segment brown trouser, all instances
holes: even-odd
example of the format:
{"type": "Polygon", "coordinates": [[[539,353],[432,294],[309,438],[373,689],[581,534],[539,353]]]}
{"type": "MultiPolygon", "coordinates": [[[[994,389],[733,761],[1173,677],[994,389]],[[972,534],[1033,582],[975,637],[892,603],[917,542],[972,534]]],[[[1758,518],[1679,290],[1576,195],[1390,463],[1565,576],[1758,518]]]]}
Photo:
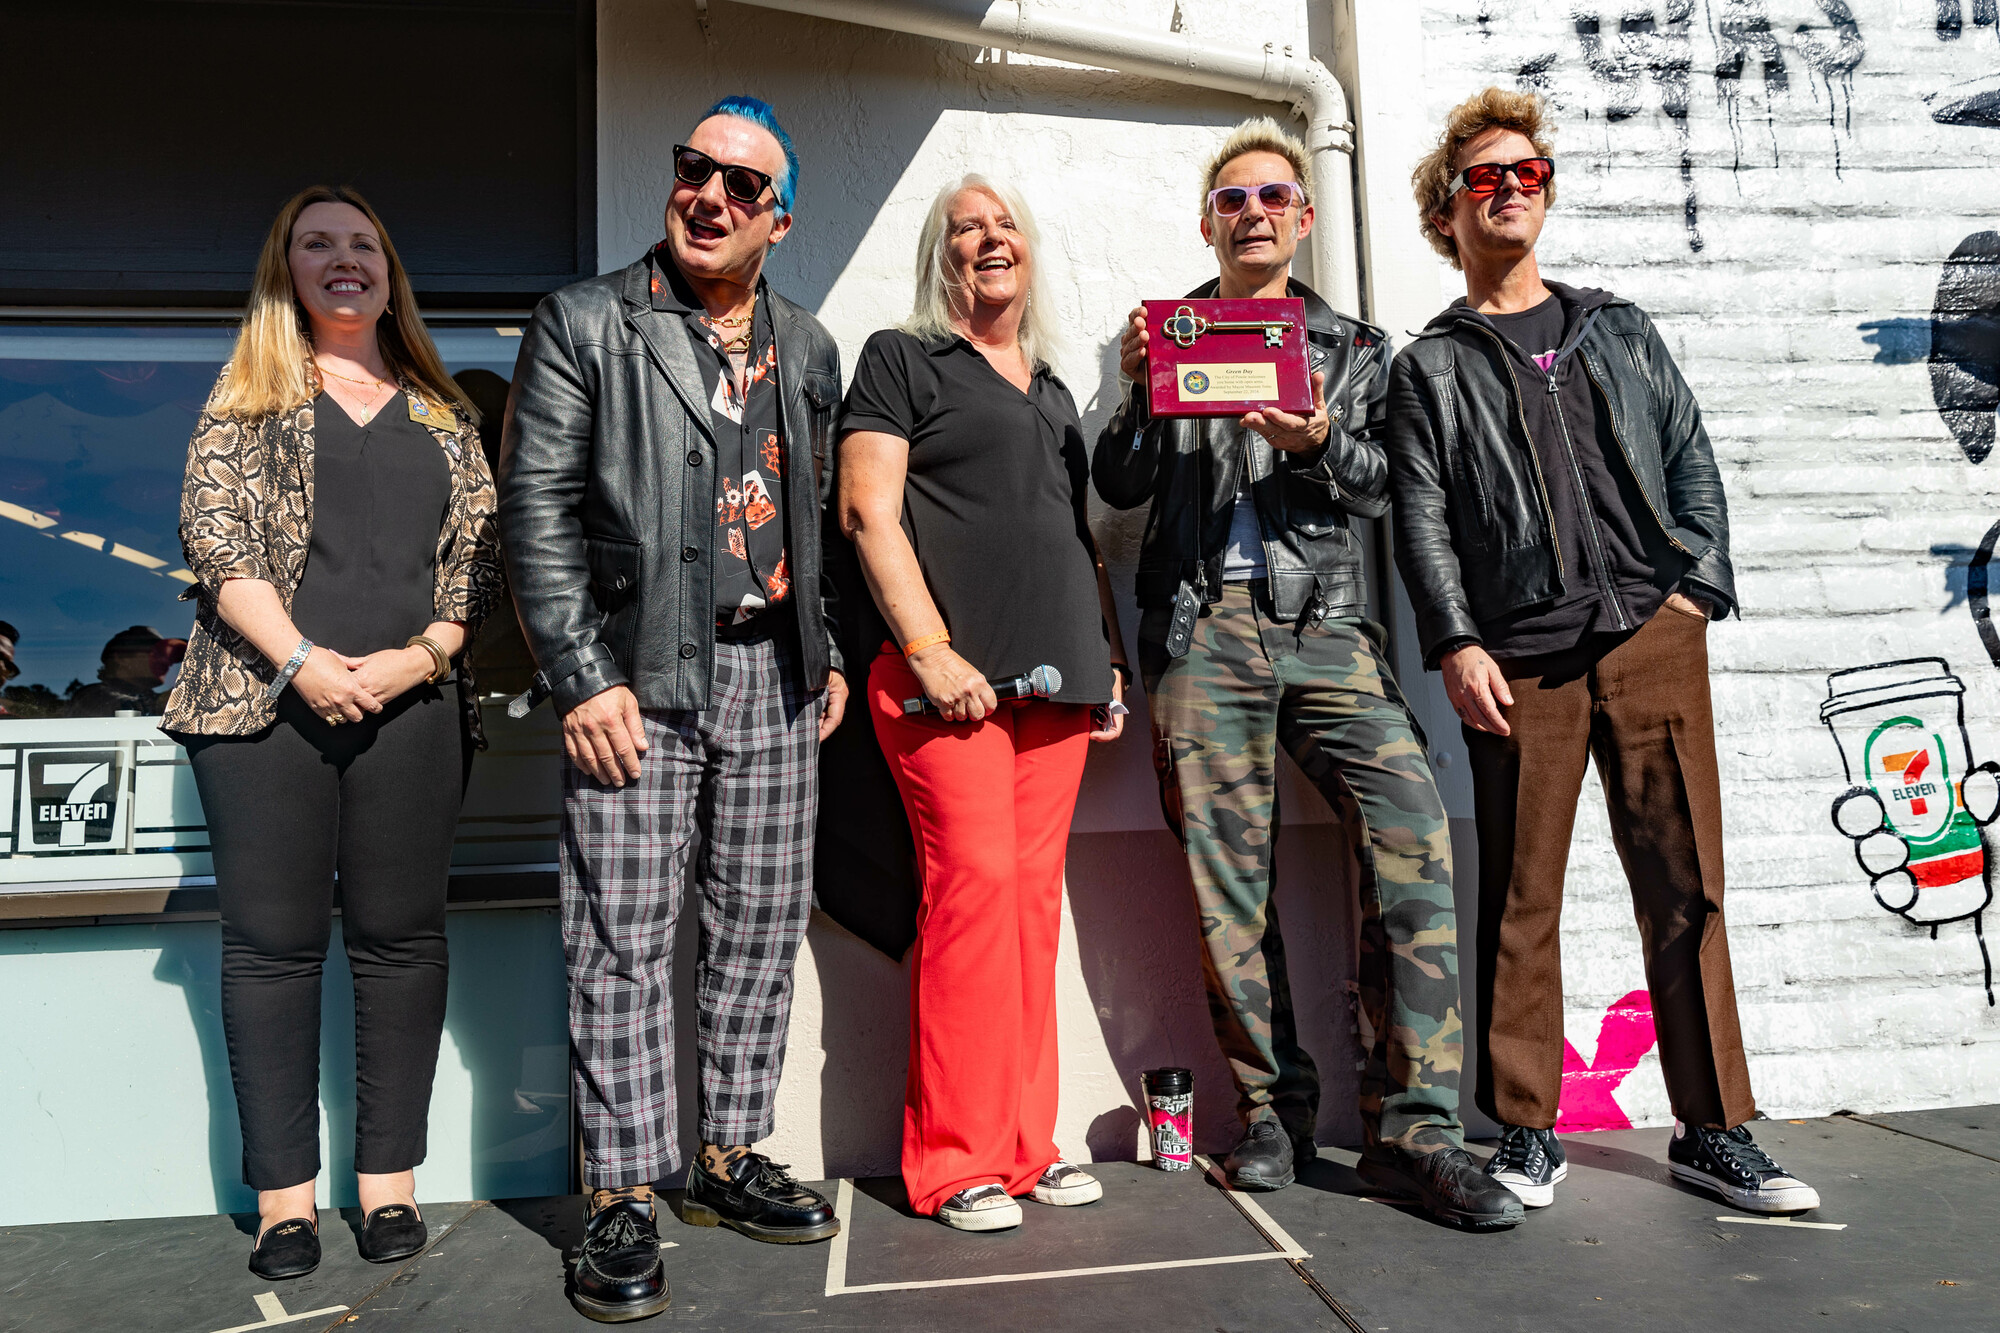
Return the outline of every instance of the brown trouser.
{"type": "Polygon", "coordinates": [[[1588,759],[1595,758],[1608,806],[1612,835],[1632,891],[1667,1088],[1675,1117],[1689,1124],[1732,1129],[1755,1114],[1738,1021],[1723,911],[1724,879],[1720,796],[1706,653],[1706,621],[1664,605],[1646,625],[1622,638],[1603,636],[1572,652],[1500,661],[1515,701],[1504,710],[1512,734],[1500,737],[1465,729],[1474,780],[1479,856],[1477,1105],[1502,1123],[1550,1129],[1558,1118],[1564,1043],[1559,921],[1576,805],[1588,759]]]}

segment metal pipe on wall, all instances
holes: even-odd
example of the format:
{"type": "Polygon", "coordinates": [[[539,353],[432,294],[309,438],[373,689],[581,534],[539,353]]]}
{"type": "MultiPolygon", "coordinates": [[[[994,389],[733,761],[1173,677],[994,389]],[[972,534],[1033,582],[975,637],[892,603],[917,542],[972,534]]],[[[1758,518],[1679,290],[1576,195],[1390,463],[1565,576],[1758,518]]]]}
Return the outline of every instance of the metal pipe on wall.
{"type": "Polygon", "coordinates": [[[768,0],[736,0],[746,5],[1067,61],[1288,104],[1308,124],[1306,139],[1317,185],[1317,226],[1308,240],[1318,292],[1336,309],[1355,316],[1361,314],[1352,165],[1353,133],[1345,92],[1331,71],[1316,59],[1293,56],[1290,46],[1272,42],[1259,49],[1214,46],[1181,34],[1157,32],[1075,16],[1042,13],[1023,0],[768,0]]]}

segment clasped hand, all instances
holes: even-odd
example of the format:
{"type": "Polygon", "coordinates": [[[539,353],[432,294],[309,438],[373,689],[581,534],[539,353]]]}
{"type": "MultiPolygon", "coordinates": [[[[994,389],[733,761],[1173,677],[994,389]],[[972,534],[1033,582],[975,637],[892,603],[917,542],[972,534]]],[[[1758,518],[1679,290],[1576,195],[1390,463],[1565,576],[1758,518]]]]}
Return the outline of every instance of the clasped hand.
{"type": "Polygon", "coordinates": [[[388,703],[429,677],[435,665],[431,656],[421,647],[382,650],[356,659],[316,645],[291,682],[312,711],[323,719],[359,722],[365,714],[380,713],[388,703]]]}

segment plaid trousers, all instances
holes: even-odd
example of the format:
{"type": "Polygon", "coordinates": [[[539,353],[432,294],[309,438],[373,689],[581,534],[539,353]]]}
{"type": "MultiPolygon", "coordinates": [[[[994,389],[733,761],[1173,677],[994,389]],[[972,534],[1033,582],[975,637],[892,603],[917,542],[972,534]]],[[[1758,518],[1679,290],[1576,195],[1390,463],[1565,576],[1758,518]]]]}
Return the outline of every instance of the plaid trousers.
{"type": "Polygon", "coordinates": [[[781,634],[759,640],[717,643],[710,708],[642,714],[647,741],[640,778],[621,789],[597,782],[565,759],[565,815],[559,862],[575,1085],[586,1149],[586,1187],[615,1188],[653,1182],[679,1169],[685,1159],[677,1136],[672,969],[675,933],[689,862],[700,833],[697,1025],[701,1136],[709,1143],[750,1144],[771,1133],[789,1020],[794,961],[809,916],[817,797],[817,727],[824,696],[805,691],[797,647],[781,634]]]}

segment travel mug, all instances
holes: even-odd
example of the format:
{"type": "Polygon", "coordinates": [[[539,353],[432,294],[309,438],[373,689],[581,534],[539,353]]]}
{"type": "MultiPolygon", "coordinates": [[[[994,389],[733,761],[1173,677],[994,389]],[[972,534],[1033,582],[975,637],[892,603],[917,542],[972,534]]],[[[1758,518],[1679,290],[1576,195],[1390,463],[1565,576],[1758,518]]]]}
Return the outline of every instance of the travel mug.
{"type": "Polygon", "coordinates": [[[1160,1068],[1141,1072],[1153,1153],[1153,1164],[1159,1169],[1169,1171],[1188,1171],[1193,1169],[1191,1071],[1185,1068],[1160,1068]]]}

